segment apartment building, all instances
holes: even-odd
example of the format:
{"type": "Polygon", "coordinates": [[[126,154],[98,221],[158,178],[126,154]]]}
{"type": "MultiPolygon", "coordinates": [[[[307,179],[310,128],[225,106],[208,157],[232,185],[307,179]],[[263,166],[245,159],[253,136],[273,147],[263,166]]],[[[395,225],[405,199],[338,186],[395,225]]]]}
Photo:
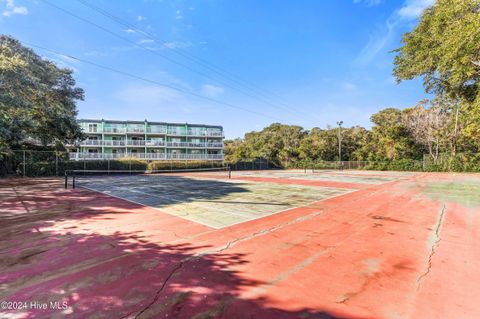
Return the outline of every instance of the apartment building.
{"type": "Polygon", "coordinates": [[[90,160],[115,159],[129,157],[152,160],[202,160],[223,161],[223,140],[224,136],[222,126],[195,124],[188,124],[142,121],[124,121],[85,119],[79,119],[79,123],[87,139],[68,146],[70,159],[75,160],[90,160]]]}

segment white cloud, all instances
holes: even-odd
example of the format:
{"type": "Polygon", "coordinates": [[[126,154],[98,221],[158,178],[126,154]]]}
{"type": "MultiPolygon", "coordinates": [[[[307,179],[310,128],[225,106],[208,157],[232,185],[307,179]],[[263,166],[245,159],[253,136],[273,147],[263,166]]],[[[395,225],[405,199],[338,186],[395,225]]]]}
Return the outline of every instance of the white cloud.
{"type": "Polygon", "coordinates": [[[415,19],[421,16],[421,15],[426,8],[431,6],[434,4],[435,0],[407,0],[405,4],[398,11],[398,16],[402,18],[403,19],[410,20],[415,19]]]}
{"type": "Polygon", "coordinates": [[[14,2],[14,0],[6,0],[6,7],[2,14],[3,16],[8,17],[9,17],[16,14],[25,15],[29,14],[28,13],[28,9],[26,7],[22,6],[17,6],[14,2]]]}
{"type": "Polygon", "coordinates": [[[156,42],[152,39],[142,38],[144,39],[141,39],[139,40],[139,44],[147,44],[156,42]]]}
{"type": "Polygon", "coordinates": [[[181,10],[176,10],[176,11],[175,15],[176,14],[175,18],[178,19],[183,19],[183,16],[181,10]]]}
{"type": "Polygon", "coordinates": [[[146,17],[139,15],[137,17],[137,21],[141,21],[146,20],[146,17]]]}
{"type": "Polygon", "coordinates": [[[373,61],[378,54],[380,52],[389,44],[396,35],[400,26],[404,26],[420,17],[424,10],[434,4],[435,0],[406,0],[403,5],[392,13],[383,25],[378,26],[376,32],[370,36],[369,42],[366,44],[357,57],[354,62],[358,65],[367,65],[373,61]]]}
{"type": "Polygon", "coordinates": [[[379,5],[382,1],[383,0],[354,0],[353,2],[357,4],[359,3],[363,3],[370,7],[373,6],[379,5]]]}
{"type": "Polygon", "coordinates": [[[64,55],[53,53],[48,56],[46,56],[46,58],[55,63],[58,67],[63,68],[68,68],[72,70],[76,73],[80,71],[74,66],[79,64],[79,61],[75,59],[64,55]]]}
{"type": "Polygon", "coordinates": [[[172,106],[172,103],[176,104],[177,103],[184,100],[184,96],[178,91],[168,88],[152,85],[147,85],[143,86],[139,85],[133,85],[124,88],[114,94],[114,97],[125,105],[128,106],[146,108],[162,108],[167,109],[172,106]]]}
{"type": "Polygon", "coordinates": [[[211,98],[215,98],[219,96],[224,93],[224,88],[217,86],[209,84],[206,84],[201,87],[201,92],[205,95],[211,98]]]}
{"type": "Polygon", "coordinates": [[[179,48],[183,49],[192,46],[192,43],[190,42],[172,41],[170,42],[166,42],[162,45],[165,47],[169,49],[174,49],[179,48]]]}
{"type": "Polygon", "coordinates": [[[135,33],[136,31],[130,28],[122,30],[123,32],[130,33],[135,33]]]}
{"type": "Polygon", "coordinates": [[[345,91],[351,92],[357,90],[357,85],[351,82],[346,81],[342,83],[342,89],[345,91]]]}

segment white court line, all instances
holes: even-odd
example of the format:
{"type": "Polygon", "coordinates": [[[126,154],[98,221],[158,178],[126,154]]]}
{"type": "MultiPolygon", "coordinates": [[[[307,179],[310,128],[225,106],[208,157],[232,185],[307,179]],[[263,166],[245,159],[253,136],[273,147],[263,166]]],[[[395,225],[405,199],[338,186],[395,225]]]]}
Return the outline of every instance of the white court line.
{"type": "MultiPolygon", "coordinates": [[[[229,212],[211,207],[208,207],[190,202],[188,204],[209,210],[213,210],[223,214],[233,215],[245,218],[242,220],[232,224],[225,224],[220,221],[214,220],[219,224],[223,224],[223,227],[218,227],[196,220],[187,217],[190,214],[185,215],[179,214],[173,214],[159,208],[152,206],[133,200],[110,194],[109,193],[88,187],[79,185],[81,187],[110,196],[137,204],[146,207],[152,208],[172,216],[175,216],[181,218],[216,229],[220,229],[243,223],[249,221],[263,218],[294,209],[309,206],[321,201],[352,193],[358,191],[358,189],[349,189],[341,188],[323,187],[333,190],[339,189],[347,191],[342,193],[315,200],[300,206],[292,206],[285,209],[268,213],[262,216],[253,216],[245,219],[246,215],[233,212],[229,212]]],[[[111,186],[110,186],[124,191],[143,194],[148,196],[160,198],[166,198],[164,197],[140,191],[136,191],[116,186],[111,186]]],[[[314,188],[314,186],[309,186],[299,185],[299,187],[314,188]]],[[[170,199],[170,200],[178,202],[184,202],[180,200],[170,199]]]]}

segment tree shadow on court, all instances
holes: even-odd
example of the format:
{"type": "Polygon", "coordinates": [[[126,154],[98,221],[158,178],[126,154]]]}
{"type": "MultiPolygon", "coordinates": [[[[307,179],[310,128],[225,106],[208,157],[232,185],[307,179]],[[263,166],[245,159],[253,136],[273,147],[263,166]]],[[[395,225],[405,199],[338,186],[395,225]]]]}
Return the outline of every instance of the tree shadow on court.
{"type": "MultiPolygon", "coordinates": [[[[50,232],[43,242],[31,242],[26,235],[22,240],[30,242],[30,248],[21,250],[11,249],[0,265],[2,286],[0,296],[1,300],[46,303],[55,302],[68,305],[67,309],[27,309],[8,312],[28,318],[47,318],[67,316],[77,318],[288,318],[356,319],[360,317],[331,313],[317,309],[302,309],[291,311],[268,306],[270,300],[266,297],[243,297],[246,290],[264,287],[267,283],[242,276],[242,267],[248,267],[247,256],[241,253],[230,253],[209,245],[194,245],[190,243],[164,244],[152,243],[135,233],[116,233],[110,236],[71,233],[61,234],[50,232]]],[[[303,296],[295,296],[300,302],[303,296]]]]}
{"type": "MultiPolygon", "coordinates": [[[[360,317],[318,309],[304,308],[293,310],[291,305],[271,306],[273,302],[267,295],[272,283],[248,277],[256,271],[245,253],[229,253],[230,244],[215,239],[215,243],[175,235],[174,239],[147,233],[140,226],[133,230],[116,231],[114,223],[107,228],[91,231],[76,226],[84,219],[92,225],[104,220],[102,216],[109,214],[127,214],[134,217],[140,205],[123,202],[107,196],[93,196],[87,191],[65,191],[50,185],[36,184],[34,189],[20,187],[14,192],[23,199],[15,201],[9,198],[16,195],[0,189],[0,199],[7,199],[6,214],[1,214],[3,228],[0,237],[0,283],[0,300],[5,301],[25,301],[48,305],[47,309],[31,308],[8,311],[10,315],[22,315],[27,318],[71,317],[76,318],[238,318],[291,318],[356,319],[360,317]],[[56,303],[61,308],[66,303],[66,309],[52,309],[50,302],[56,303]]],[[[303,296],[290,296],[301,304],[303,296]]]]}
{"type": "Polygon", "coordinates": [[[175,204],[187,203],[202,200],[207,200],[212,201],[223,198],[228,195],[246,193],[250,191],[242,183],[236,182],[234,183],[219,179],[199,179],[185,176],[171,175],[149,176],[134,176],[118,176],[101,178],[77,177],[77,186],[83,186],[89,189],[101,192],[135,202],[154,207],[159,208],[175,204]]]}

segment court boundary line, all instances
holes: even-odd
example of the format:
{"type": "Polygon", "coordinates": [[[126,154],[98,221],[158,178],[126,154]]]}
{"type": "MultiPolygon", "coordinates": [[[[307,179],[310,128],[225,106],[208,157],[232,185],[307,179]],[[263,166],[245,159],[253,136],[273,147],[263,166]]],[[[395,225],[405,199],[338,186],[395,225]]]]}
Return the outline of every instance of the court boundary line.
{"type": "MultiPolygon", "coordinates": [[[[282,210],[277,211],[267,215],[242,221],[228,225],[219,228],[215,227],[191,220],[181,216],[175,215],[168,213],[160,208],[155,207],[151,206],[138,202],[134,200],[124,198],[114,195],[110,194],[84,186],[79,185],[78,187],[87,189],[91,191],[113,197],[145,207],[157,210],[164,214],[175,217],[184,219],[190,222],[204,226],[214,230],[221,230],[227,228],[244,223],[265,218],[292,210],[302,208],[308,208],[313,209],[312,205],[319,202],[349,194],[359,191],[361,189],[354,189],[338,188],[346,191],[346,192],[328,197],[310,202],[309,202],[302,206],[295,206],[282,210]]],[[[305,186],[308,187],[319,187],[317,186],[305,186]]],[[[152,196],[147,193],[143,193],[150,196],[152,196]]],[[[331,187],[324,187],[327,188],[333,188],[331,187]]]]}

